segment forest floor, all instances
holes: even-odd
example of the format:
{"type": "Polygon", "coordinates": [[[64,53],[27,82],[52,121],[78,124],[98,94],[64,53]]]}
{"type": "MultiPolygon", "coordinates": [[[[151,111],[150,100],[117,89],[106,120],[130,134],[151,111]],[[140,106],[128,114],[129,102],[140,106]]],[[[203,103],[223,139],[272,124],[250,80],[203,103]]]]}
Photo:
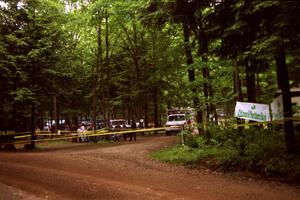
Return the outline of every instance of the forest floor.
{"type": "Polygon", "coordinates": [[[0,152],[0,200],[28,199],[32,200],[45,199],[102,199],[106,200],[117,199],[143,200],[152,199],[164,199],[176,200],[203,199],[207,200],[212,199],[244,199],[270,199],[274,200],[279,199],[291,200],[300,198],[300,186],[288,185],[283,183],[266,181],[267,180],[237,177],[233,177],[227,174],[216,174],[207,170],[191,169],[181,166],[172,165],[155,161],[150,158],[149,152],[174,144],[179,141],[176,136],[147,136],[138,138],[137,142],[118,142],[110,144],[67,143],[63,146],[45,148],[33,151],[0,152]]]}

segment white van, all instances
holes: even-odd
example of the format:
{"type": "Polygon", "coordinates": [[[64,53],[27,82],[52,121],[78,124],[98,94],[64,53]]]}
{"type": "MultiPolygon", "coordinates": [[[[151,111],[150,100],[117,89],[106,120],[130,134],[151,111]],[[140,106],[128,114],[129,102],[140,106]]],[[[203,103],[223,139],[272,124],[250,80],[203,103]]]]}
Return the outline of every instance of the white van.
{"type": "Polygon", "coordinates": [[[185,114],[169,114],[167,119],[166,126],[166,130],[165,128],[166,134],[167,135],[169,135],[173,133],[177,133],[184,129],[185,126],[187,122],[185,114]]]}

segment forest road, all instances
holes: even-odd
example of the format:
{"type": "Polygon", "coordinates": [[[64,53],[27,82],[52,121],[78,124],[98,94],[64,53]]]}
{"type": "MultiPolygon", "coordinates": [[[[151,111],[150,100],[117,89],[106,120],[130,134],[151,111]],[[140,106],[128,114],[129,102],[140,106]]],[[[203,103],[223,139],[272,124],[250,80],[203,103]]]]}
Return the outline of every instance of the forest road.
{"type": "Polygon", "coordinates": [[[29,199],[33,200],[46,199],[90,199],[99,199],[108,200],[115,199],[146,200],[150,199],[177,200],[213,200],[217,199],[228,200],[236,199],[247,200],[261,199],[272,200],[280,199],[291,200],[300,199],[300,191],[299,187],[259,180],[250,180],[215,174],[201,170],[194,170],[179,166],[171,165],[154,161],[149,157],[149,152],[177,142],[177,137],[153,136],[149,137],[138,137],[138,142],[122,142],[111,145],[84,144],[79,146],[67,148],[50,149],[45,151],[29,152],[0,152],[0,200],[29,199]]]}

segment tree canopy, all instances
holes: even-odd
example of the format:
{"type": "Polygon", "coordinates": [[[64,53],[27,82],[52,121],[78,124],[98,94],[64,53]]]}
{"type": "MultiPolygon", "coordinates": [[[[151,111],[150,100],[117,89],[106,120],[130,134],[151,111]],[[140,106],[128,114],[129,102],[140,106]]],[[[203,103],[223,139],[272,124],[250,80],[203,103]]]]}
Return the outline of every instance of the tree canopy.
{"type": "MultiPolygon", "coordinates": [[[[292,109],[290,87],[299,87],[299,71],[300,5],[298,1],[288,0],[172,0],[53,0],[0,0],[0,91],[0,129],[21,131],[28,130],[54,120],[58,130],[60,124],[77,125],[82,120],[92,120],[95,126],[98,120],[105,121],[114,118],[124,118],[128,120],[144,118],[146,124],[162,125],[166,118],[167,109],[174,107],[192,107],[196,110],[198,123],[207,126],[224,116],[232,117],[235,100],[270,104],[277,89],[282,89],[285,118],[292,118],[292,109]]],[[[294,137],[292,121],[286,121],[285,126],[287,146],[292,152],[294,137]]]]}

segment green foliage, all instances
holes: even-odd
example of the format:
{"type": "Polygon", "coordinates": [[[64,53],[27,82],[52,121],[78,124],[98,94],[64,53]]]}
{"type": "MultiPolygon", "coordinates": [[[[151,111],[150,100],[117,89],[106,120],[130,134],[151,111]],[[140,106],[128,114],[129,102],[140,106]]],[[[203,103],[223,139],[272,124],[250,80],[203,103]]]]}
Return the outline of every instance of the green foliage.
{"type": "MultiPolygon", "coordinates": [[[[198,138],[193,142],[197,141],[198,145],[201,148],[196,148],[185,145],[184,146],[180,145],[175,146],[168,149],[164,149],[159,151],[154,152],[150,155],[154,158],[165,162],[169,162],[179,164],[190,164],[192,165],[196,163],[200,163],[208,161],[209,158],[214,158],[220,161],[224,162],[235,152],[231,151],[233,150],[227,149],[223,151],[219,151],[218,148],[213,147],[205,145],[205,142],[203,138],[198,138]]],[[[211,161],[210,159],[211,164],[214,164],[216,160],[211,161]]]]}
{"type": "Polygon", "coordinates": [[[295,168],[295,176],[297,181],[300,182],[300,164],[298,164],[295,168]]]}
{"type": "Polygon", "coordinates": [[[187,165],[196,166],[205,166],[212,169],[229,171],[242,170],[253,171],[268,176],[288,176],[295,180],[299,175],[299,166],[300,160],[297,155],[287,155],[285,151],[285,146],[283,137],[283,133],[278,133],[278,131],[272,131],[256,127],[252,127],[249,129],[245,129],[243,139],[247,141],[244,148],[244,153],[240,154],[239,146],[242,139],[238,137],[240,134],[237,129],[226,129],[215,126],[209,129],[211,137],[211,142],[207,144],[207,140],[201,136],[191,136],[187,137],[186,146],[179,145],[152,153],[152,157],[161,161],[187,165]]]}
{"type": "Polygon", "coordinates": [[[151,154],[152,157],[159,160],[173,163],[178,164],[186,164],[197,160],[198,158],[198,152],[196,151],[192,148],[185,146],[179,145],[181,146],[176,146],[172,148],[165,150],[158,151],[151,154]]]}
{"type": "MultiPolygon", "coordinates": [[[[5,1],[6,6],[0,8],[1,23],[0,28],[0,85],[1,95],[0,112],[5,114],[0,117],[0,125],[16,127],[8,122],[24,121],[24,115],[28,116],[27,108],[33,103],[36,107],[36,115],[41,118],[53,116],[53,98],[56,97],[61,117],[78,119],[80,115],[91,115],[93,98],[95,96],[96,112],[108,115],[108,111],[114,115],[105,117],[121,116],[127,118],[138,118],[142,116],[151,121],[164,121],[166,108],[191,106],[196,98],[201,102],[197,109],[213,116],[215,108],[225,110],[227,115],[231,115],[235,95],[232,74],[233,58],[237,58],[242,80],[249,74],[246,67],[249,60],[256,60],[256,69],[252,73],[256,73],[256,82],[259,86],[259,101],[270,102],[276,89],[274,63],[274,53],[280,44],[286,50],[288,69],[295,69],[298,63],[299,45],[299,8],[296,1],[245,1],[241,0],[231,1],[202,1],[110,0],[80,1],[38,0],[26,1],[19,5],[20,0],[5,1]],[[189,39],[193,63],[188,65],[184,47],[186,43],[185,39],[189,39]],[[190,38],[184,38],[182,23],[186,23],[190,38]],[[196,79],[190,83],[188,73],[194,71],[196,79]],[[204,88],[205,84],[209,89],[209,94],[205,94],[204,88]],[[203,70],[207,70],[209,75],[203,75],[203,70]]],[[[241,154],[246,154],[250,144],[246,133],[242,136],[231,130],[218,135],[212,126],[210,131],[213,136],[211,143],[221,146],[229,144],[241,154]]],[[[197,146],[194,140],[190,138],[190,146],[197,146]]],[[[23,129],[29,129],[23,125],[19,126],[23,129]]],[[[244,94],[247,88],[242,87],[244,94]]]]}
{"type": "Polygon", "coordinates": [[[279,157],[276,157],[272,158],[265,163],[265,170],[267,174],[279,174],[283,175],[287,173],[288,169],[287,170],[288,165],[286,161],[283,159],[279,157]]]}
{"type": "Polygon", "coordinates": [[[199,143],[195,137],[189,135],[189,136],[186,137],[185,145],[191,148],[198,148],[199,147],[199,143]]]}
{"type": "Polygon", "coordinates": [[[29,102],[33,100],[35,95],[32,91],[27,88],[22,87],[24,88],[19,88],[15,91],[13,91],[9,94],[14,98],[12,99],[16,102],[20,102],[22,103],[26,102],[29,102]]]}

